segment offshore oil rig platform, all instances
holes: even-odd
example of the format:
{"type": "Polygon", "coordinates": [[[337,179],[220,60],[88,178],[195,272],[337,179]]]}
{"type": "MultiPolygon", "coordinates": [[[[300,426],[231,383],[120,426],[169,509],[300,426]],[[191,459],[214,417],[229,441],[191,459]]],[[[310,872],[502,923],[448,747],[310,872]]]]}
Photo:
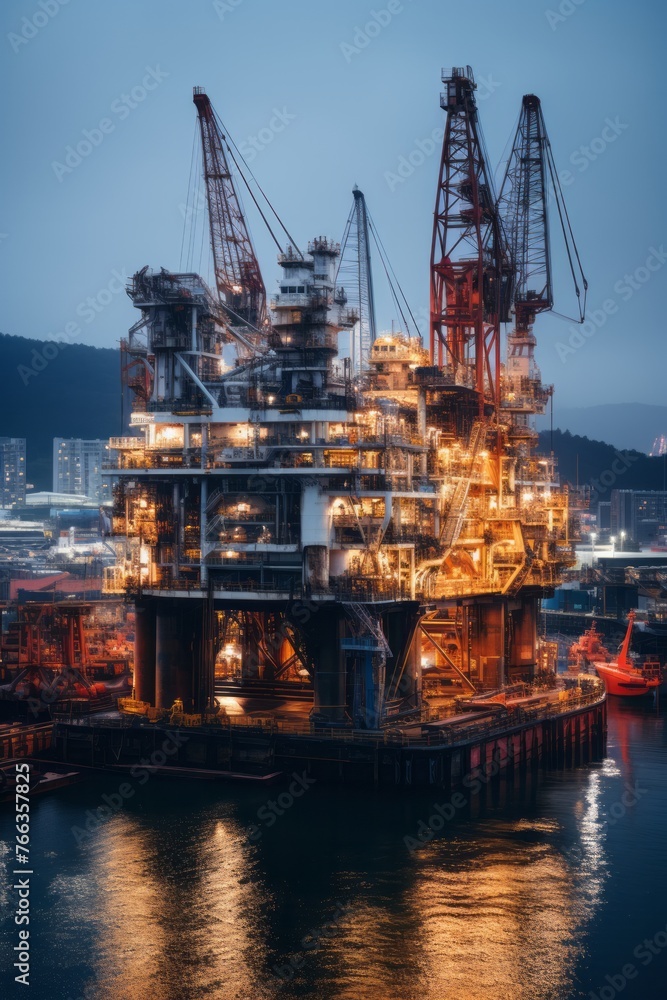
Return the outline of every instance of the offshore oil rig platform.
{"type": "MultiPolygon", "coordinates": [[[[202,89],[194,88],[216,287],[211,289],[198,274],[142,269],[127,290],[140,315],[123,346],[125,383],[132,393],[131,436],[112,439],[118,564],[107,572],[107,590],[132,595],[136,608],[134,695],[123,711],[150,720],[132,731],[190,722],[191,738],[182,760],[229,766],[234,753],[211,751],[230,731],[267,750],[263,760],[328,757],[322,745],[330,740],[333,773],[369,749],[361,764],[392,781],[449,781],[492,741],[511,762],[555,753],[591,755],[604,735],[604,691],[594,678],[559,690],[549,647],[538,640],[537,607],[573,560],[574,515],[567,491],[559,488],[551,455],[538,455],[534,416],[544,412],[552,393],[535,363],[534,319],[553,305],[548,202],[556,206],[582,318],[586,288],[537,96],[525,96],[500,195],[496,196],[478,118],[470,67],[443,71],[445,130],[436,196],[430,268],[430,334],[427,348],[415,331],[377,333],[369,247],[374,225],[358,188],[342,245],[320,235],[302,252],[292,238],[279,251],[279,289],[269,302],[235,183],[239,175],[257,201],[232,142],[202,89]],[[469,746],[472,725],[478,753],[465,762],[433,762],[433,747],[469,746]],[[423,767],[384,751],[405,746],[425,753],[423,767]],[[339,335],[350,341],[347,357],[339,357],[339,335]],[[501,352],[501,327],[512,322],[505,349],[501,352]],[[352,258],[354,281],[343,282],[352,258]]],[[[81,726],[67,741],[89,738],[81,726]]]]}

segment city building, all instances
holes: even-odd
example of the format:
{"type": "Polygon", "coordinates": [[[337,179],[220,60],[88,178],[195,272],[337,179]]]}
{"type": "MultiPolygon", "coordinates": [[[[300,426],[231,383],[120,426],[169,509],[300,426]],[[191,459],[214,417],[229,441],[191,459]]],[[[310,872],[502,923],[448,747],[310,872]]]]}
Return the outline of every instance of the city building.
{"type": "Polygon", "coordinates": [[[607,537],[611,532],[611,501],[600,501],[598,505],[597,524],[598,531],[601,536],[607,537]]]}
{"type": "Polygon", "coordinates": [[[0,437],[0,506],[7,507],[25,502],[26,482],[26,438],[20,438],[0,437]]]}
{"type": "Polygon", "coordinates": [[[87,497],[100,503],[111,499],[111,479],[107,474],[103,475],[103,464],[107,450],[107,442],[98,439],[87,440],[77,439],[53,438],[53,492],[58,493],[87,497]]]}
{"type": "Polygon", "coordinates": [[[655,541],[667,533],[667,491],[612,490],[611,495],[611,531],[616,538],[627,537],[639,545],[655,541]]]}

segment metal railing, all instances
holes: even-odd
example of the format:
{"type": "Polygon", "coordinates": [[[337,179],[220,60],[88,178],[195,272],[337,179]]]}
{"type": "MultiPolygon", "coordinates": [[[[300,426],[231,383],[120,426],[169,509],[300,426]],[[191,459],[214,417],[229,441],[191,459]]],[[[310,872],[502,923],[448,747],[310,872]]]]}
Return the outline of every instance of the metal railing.
{"type": "MultiPolygon", "coordinates": [[[[253,721],[244,716],[218,716],[215,722],[202,723],[202,729],[212,732],[244,731],[247,735],[280,736],[308,739],[320,739],[375,748],[384,746],[413,748],[434,747],[453,747],[469,745],[477,740],[497,738],[531,723],[552,720],[603,703],[607,695],[600,681],[600,686],[566,701],[537,705],[531,708],[516,708],[508,710],[497,722],[475,721],[468,724],[455,724],[447,731],[447,719],[442,719],[443,727],[437,731],[413,736],[391,729],[372,731],[357,730],[345,727],[321,726],[311,720],[302,722],[263,717],[253,721]]],[[[96,720],[94,726],[108,728],[137,728],[137,715],[96,720]]],[[[58,719],[72,725],[86,725],[89,720],[84,717],[70,720],[58,719]]],[[[165,719],[164,724],[169,725],[169,720],[165,719]]]]}

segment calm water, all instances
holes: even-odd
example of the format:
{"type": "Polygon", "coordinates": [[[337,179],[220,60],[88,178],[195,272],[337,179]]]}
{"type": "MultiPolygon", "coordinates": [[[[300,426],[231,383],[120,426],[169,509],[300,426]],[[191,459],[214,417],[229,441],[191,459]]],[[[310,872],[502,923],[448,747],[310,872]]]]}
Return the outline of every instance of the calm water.
{"type": "Polygon", "coordinates": [[[97,1000],[169,1000],[179,998],[342,998],[346,1000],[466,1000],[509,998],[528,1000],[615,995],[646,1000],[667,995],[667,921],[667,745],[665,709],[610,704],[608,757],[602,763],[546,778],[520,801],[492,803],[477,820],[458,815],[430,842],[411,855],[404,842],[446,797],[398,795],[314,785],[269,827],[256,814],[281,788],[211,787],[152,778],[102,827],[79,843],[71,832],[119,786],[116,778],[65,789],[33,802],[32,841],[31,993],[13,983],[10,949],[17,942],[7,907],[15,902],[9,872],[9,816],[3,816],[3,910],[0,995],[97,1000]],[[639,799],[627,808],[620,803],[627,785],[637,788],[639,799]],[[624,987],[618,976],[629,962],[636,972],[624,987]],[[254,822],[262,836],[247,840],[254,822]]]}

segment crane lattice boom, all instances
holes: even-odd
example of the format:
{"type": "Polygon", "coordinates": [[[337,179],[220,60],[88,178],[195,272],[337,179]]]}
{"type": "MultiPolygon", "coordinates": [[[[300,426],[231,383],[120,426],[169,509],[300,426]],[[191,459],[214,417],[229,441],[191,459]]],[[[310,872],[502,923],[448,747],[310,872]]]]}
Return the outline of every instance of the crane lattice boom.
{"type": "Polygon", "coordinates": [[[195,87],[193,97],[198,113],[201,135],[204,178],[206,187],[212,250],[217,290],[230,315],[230,323],[248,327],[256,331],[252,341],[258,341],[257,333],[263,333],[267,320],[265,288],[258,262],[239,199],[235,189],[225,149],[225,139],[209,99],[202,88],[195,87]]]}

